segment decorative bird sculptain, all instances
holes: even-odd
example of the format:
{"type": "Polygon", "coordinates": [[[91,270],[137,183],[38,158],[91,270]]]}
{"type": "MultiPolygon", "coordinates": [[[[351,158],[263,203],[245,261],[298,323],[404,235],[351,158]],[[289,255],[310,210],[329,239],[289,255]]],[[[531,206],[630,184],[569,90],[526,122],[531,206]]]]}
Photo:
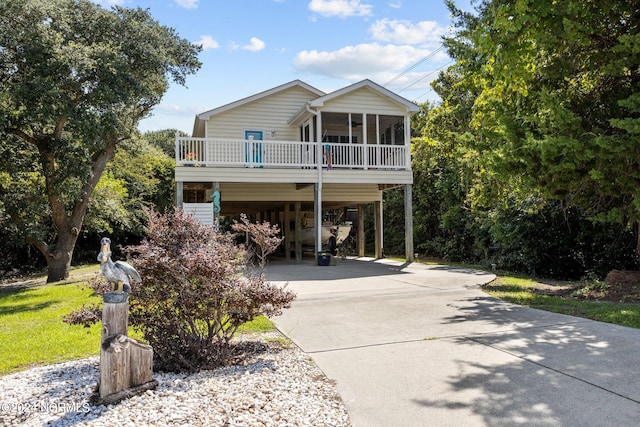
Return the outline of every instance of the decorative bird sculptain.
{"type": "Polygon", "coordinates": [[[114,263],[111,258],[112,253],[110,249],[111,240],[107,237],[101,238],[101,251],[98,255],[97,259],[101,264],[101,271],[106,280],[113,284],[113,292],[119,293],[131,291],[131,282],[138,283],[142,281],[138,272],[128,263],[121,261],[117,261],[114,263]]]}

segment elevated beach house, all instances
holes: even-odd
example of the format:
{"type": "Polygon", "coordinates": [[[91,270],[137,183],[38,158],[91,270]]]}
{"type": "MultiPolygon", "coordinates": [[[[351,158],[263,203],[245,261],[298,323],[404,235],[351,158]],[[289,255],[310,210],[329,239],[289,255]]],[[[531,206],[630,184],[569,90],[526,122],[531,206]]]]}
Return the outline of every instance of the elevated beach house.
{"type": "Polygon", "coordinates": [[[412,177],[410,150],[410,116],[420,109],[417,105],[369,80],[364,80],[330,93],[325,93],[299,80],[296,80],[196,115],[192,137],[176,137],[176,161],[177,205],[197,216],[203,222],[216,225],[220,215],[234,215],[245,213],[260,221],[265,220],[282,225],[288,259],[293,252],[300,261],[306,232],[311,236],[312,248],[316,254],[321,252],[326,241],[323,231],[332,219],[331,226],[351,218],[358,254],[364,256],[365,233],[373,233],[375,237],[375,257],[382,257],[384,233],[382,208],[383,192],[388,189],[403,186],[405,194],[405,243],[407,260],[413,260],[411,193],[412,177]],[[368,203],[374,206],[374,228],[365,230],[362,211],[368,203]]]}

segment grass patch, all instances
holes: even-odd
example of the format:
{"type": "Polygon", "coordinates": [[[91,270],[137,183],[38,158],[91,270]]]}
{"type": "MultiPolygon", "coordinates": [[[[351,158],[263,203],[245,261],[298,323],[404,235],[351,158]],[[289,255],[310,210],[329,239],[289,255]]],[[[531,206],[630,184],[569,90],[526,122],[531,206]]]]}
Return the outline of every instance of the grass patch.
{"type": "Polygon", "coordinates": [[[252,321],[244,324],[239,327],[238,332],[241,333],[264,333],[272,331],[275,329],[275,325],[268,318],[263,316],[259,316],[252,321]]]}
{"type": "MultiPolygon", "coordinates": [[[[55,284],[46,284],[46,276],[35,277],[18,284],[0,286],[0,376],[40,365],[55,363],[98,355],[101,336],[101,323],[95,324],[89,328],[63,323],[62,317],[83,306],[101,302],[101,297],[95,296],[87,282],[99,272],[99,265],[91,265],[72,269],[69,280],[55,284]]],[[[239,328],[239,333],[264,333],[274,330],[275,326],[268,318],[261,316],[239,328]]],[[[143,341],[141,333],[130,328],[129,335],[136,340],[143,341]]]]}
{"type": "Polygon", "coordinates": [[[505,275],[501,275],[495,281],[483,286],[483,290],[490,295],[505,301],[542,310],[636,328],[640,328],[640,303],[634,302],[618,302],[602,300],[585,300],[574,297],[579,293],[578,288],[583,285],[579,283],[570,283],[562,285],[551,285],[534,279],[505,275]]]}
{"type": "Polygon", "coordinates": [[[50,285],[18,289],[0,294],[0,376],[36,365],[53,363],[95,355],[99,353],[101,326],[98,324],[88,328],[69,325],[61,321],[63,316],[85,304],[99,301],[98,297],[92,295],[92,290],[70,283],[58,285],[50,285]]]}

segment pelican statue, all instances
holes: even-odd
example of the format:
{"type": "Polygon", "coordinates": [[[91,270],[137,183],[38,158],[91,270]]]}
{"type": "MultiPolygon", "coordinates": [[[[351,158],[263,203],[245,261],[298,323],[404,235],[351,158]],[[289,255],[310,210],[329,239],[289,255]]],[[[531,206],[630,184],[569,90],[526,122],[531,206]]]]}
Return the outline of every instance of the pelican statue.
{"type": "Polygon", "coordinates": [[[101,251],[98,255],[97,259],[101,264],[101,271],[106,280],[113,284],[113,292],[120,293],[125,292],[129,292],[131,289],[130,282],[139,283],[142,281],[138,272],[128,263],[121,261],[117,261],[114,263],[111,258],[112,253],[110,249],[111,240],[107,237],[101,238],[101,251]]]}

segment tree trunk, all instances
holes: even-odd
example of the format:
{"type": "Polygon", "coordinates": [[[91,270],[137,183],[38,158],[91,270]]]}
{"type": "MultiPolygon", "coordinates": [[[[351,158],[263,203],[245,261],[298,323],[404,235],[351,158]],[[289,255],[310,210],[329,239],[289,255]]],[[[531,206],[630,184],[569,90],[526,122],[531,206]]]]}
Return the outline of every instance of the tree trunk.
{"type": "Polygon", "coordinates": [[[639,258],[640,256],[640,221],[638,221],[637,224],[637,239],[636,254],[639,258]]]}
{"type": "MultiPolygon", "coordinates": [[[[82,185],[81,193],[83,196],[75,201],[70,211],[64,202],[64,194],[53,182],[58,173],[55,152],[51,150],[49,138],[45,137],[36,143],[42,158],[42,166],[45,177],[46,192],[50,207],[53,223],[57,232],[56,241],[50,246],[43,242],[39,242],[39,248],[47,258],[48,272],[48,283],[56,282],[68,278],[73,253],[92,194],[109,160],[113,158],[117,140],[113,139],[107,142],[104,149],[92,157],[91,173],[86,181],[82,185]]],[[[60,138],[65,120],[56,126],[56,138],[60,138]]]]}
{"type": "Polygon", "coordinates": [[[57,241],[54,248],[50,248],[46,257],[47,261],[48,272],[47,283],[52,283],[64,280],[68,278],[74,249],[77,238],[77,234],[74,233],[73,230],[67,230],[61,229],[59,233],[57,241]]]}
{"type": "Polygon", "coordinates": [[[52,283],[61,281],[66,279],[69,277],[69,273],[71,262],[71,258],[65,259],[59,257],[56,259],[50,258],[48,265],[48,272],[47,283],[52,283]]]}

